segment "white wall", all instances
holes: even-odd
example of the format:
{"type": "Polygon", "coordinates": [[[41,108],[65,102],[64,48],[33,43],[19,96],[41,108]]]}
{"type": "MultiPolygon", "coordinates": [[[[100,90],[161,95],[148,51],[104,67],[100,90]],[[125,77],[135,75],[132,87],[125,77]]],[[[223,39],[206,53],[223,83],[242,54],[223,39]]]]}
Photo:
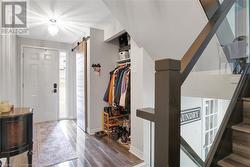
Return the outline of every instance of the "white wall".
{"type": "Polygon", "coordinates": [[[222,99],[218,99],[218,125],[220,125],[224,117],[228,107],[230,103],[230,100],[222,99]]]}
{"type": "Polygon", "coordinates": [[[121,32],[125,31],[124,30],[123,26],[121,25],[119,21],[118,21],[114,18],[109,20],[108,21],[105,26],[104,29],[104,39],[105,41],[110,39],[111,38],[115,36],[121,32]]]}
{"type": "MultiPolygon", "coordinates": [[[[202,120],[201,120],[186,124],[181,126],[181,135],[188,143],[193,149],[197,154],[201,156],[202,152],[202,130],[203,132],[202,125],[202,120]]],[[[184,97],[182,95],[181,102],[181,110],[191,109],[192,108],[201,107],[201,115],[202,113],[202,98],[184,97]]]]}
{"type": "Polygon", "coordinates": [[[180,152],[180,167],[197,167],[197,166],[185,153],[185,151],[184,153],[182,149],[180,152]]]}
{"type": "MultiPolygon", "coordinates": [[[[144,48],[143,50],[143,90],[142,94],[143,98],[143,108],[145,108],[149,107],[154,108],[155,104],[155,62],[152,58],[151,55],[148,54],[144,48]]],[[[144,143],[143,152],[144,159],[145,164],[149,166],[150,165],[150,161],[151,159],[151,164],[154,164],[154,145],[149,145],[154,143],[154,138],[149,137],[154,134],[154,123],[149,124],[151,123],[149,121],[145,120],[143,122],[144,129],[143,130],[143,134],[144,138],[143,139],[144,143]]]]}
{"type": "MultiPolygon", "coordinates": [[[[20,70],[17,67],[17,42],[16,35],[13,35],[9,34],[5,35],[1,34],[1,30],[0,33],[0,101],[3,100],[9,100],[12,104],[17,105],[18,105],[18,100],[17,96],[18,92],[17,87],[17,78],[18,74],[16,73],[20,70]]],[[[2,7],[0,3],[0,14],[2,9],[2,7]]],[[[0,26],[2,23],[2,18],[0,18],[0,26]]]]}
{"type": "Polygon", "coordinates": [[[115,67],[116,63],[115,63],[118,58],[118,46],[108,43],[104,42],[104,31],[92,28],[90,30],[90,39],[88,42],[88,54],[87,61],[88,67],[87,65],[88,72],[87,70],[88,82],[87,84],[88,90],[87,94],[88,98],[88,134],[92,134],[98,131],[102,130],[102,116],[103,108],[108,105],[103,101],[104,94],[108,85],[110,75],[109,74],[115,67]],[[93,64],[97,64],[100,63],[101,67],[101,72],[100,76],[96,75],[93,70],[91,66],[93,64]]]}
{"type": "Polygon", "coordinates": [[[225,74],[221,74],[216,71],[201,71],[199,72],[193,72],[189,75],[184,83],[183,82],[182,89],[182,96],[198,97],[211,98],[222,99],[226,99],[231,100],[231,99],[239,81],[240,77],[240,75],[225,74]]]}
{"type": "MultiPolygon", "coordinates": [[[[155,91],[155,62],[145,49],[143,49],[143,103],[144,107],[154,107],[155,91]]],[[[141,62],[136,62],[139,63],[141,62]]]]}
{"type": "Polygon", "coordinates": [[[18,75],[18,70],[19,72],[17,61],[17,44],[16,42],[17,40],[15,35],[1,35],[0,38],[0,79],[1,77],[0,86],[0,101],[3,100],[8,100],[11,104],[16,105],[18,105],[18,100],[17,96],[18,92],[17,87],[18,83],[17,79],[18,75]]]}
{"type": "Polygon", "coordinates": [[[137,117],[136,116],[136,110],[140,108],[143,108],[143,48],[138,47],[138,45],[133,41],[135,40],[131,39],[131,146],[130,151],[136,155],[141,158],[143,158],[143,120],[137,117]]]}
{"type": "Polygon", "coordinates": [[[137,117],[136,116],[136,110],[140,108],[149,107],[154,107],[154,68],[154,62],[151,56],[142,48],[137,45],[133,39],[131,39],[131,73],[132,71],[131,78],[131,147],[130,151],[145,161],[147,165],[149,162],[150,154],[150,150],[149,146],[150,142],[150,127],[149,122],[137,117]]]}
{"type": "Polygon", "coordinates": [[[68,69],[67,73],[68,77],[67,92],[66,96],[68,96],[66,100],[68,104],[67,103],[68,118],[72,119],[76,118],[75,98],[75,92],[74,94],[75,86],[75,55],[76,54],[71,51],[72,46],[71,44],[56,42],[39,40],[35,39],[31,39],[18,37],[18,69],[20,69],[18,75],[18,90],[19,104],[21,104],[21,64],[22,46],[27,46],[40,47],[56,49],[62,51],[66,52],[67,56],[68,64],[68,69]]]}

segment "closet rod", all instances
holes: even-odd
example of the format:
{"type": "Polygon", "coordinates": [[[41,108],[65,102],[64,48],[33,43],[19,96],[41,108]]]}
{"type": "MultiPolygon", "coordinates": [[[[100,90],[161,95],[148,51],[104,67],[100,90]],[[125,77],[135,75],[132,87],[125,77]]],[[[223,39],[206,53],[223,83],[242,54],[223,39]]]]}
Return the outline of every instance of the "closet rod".
{"type": "Polygon", "coordinates": [[[72,53],[82,42],[89,40],[87,39],[90,39],[90,36],[86,36],[88,37],[84,37],[83,36],[82,41],[76,43],[78,44],[73,48],[71,49],[72,53]]]}

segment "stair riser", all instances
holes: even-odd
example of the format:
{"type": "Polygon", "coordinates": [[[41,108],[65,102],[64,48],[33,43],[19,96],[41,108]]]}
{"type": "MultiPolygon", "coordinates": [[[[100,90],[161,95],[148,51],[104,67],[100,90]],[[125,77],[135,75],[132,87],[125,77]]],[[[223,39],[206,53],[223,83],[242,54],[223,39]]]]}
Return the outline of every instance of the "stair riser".
{"type": "Polygon", "coordinates": [[[250,124],[250,101],[244,101],[243,104],[243,112],[244,110],[243,115],[244,115],[243,118],[243,122],[247,124],[250,124]]]}
{"type": "Polygon", "coordinates": [[[233,153],[234,153],[241,156],[246,158],[250,158],[250,147],[241,146],[236,144],[233,144],[233,153]]]}
{"type": "Polygon", "coordinates": [[[250,134],[241,132],[234,130],[233,131],[233,143],[239,144],[243,145],[247,147],[250,147],[250,134]]]}

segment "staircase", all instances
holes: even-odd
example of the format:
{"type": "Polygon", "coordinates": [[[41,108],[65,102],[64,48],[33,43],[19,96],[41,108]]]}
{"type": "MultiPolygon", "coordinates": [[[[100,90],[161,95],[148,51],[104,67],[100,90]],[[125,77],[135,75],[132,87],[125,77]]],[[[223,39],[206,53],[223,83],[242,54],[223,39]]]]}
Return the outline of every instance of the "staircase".
{"type": "MultiPolygon", "coordinates": [[[[153,122],[155,126],[154,141],[154,166],[168,166],[172,167],[185,166],[214,167],[218,166],[225,167],[250,167],[250,75],[250,64],[248,61],[244,70],[241,74],[239,81],[232,83],[236,83],[234,88],[226,88],[224,84],[213,76],[210,79],[206,77],[204,83],[200,84],[196,82],[199,77],[195,76],[191,79],[193,72],[204,72],[204,66],[209,66],[205,71],[218,70],[217,66],[210,65],[212,59],[211,55],[215,55],[218,53],[210,54],[210,51],[215,51],[213,45],[213,39],[219,36],[224,37],[228,35],[228,29],[222,26],[222,22],[229,18],[227,16],[230,11],[236,12],[234,7],[238,5],[236,0],[223,0],[223,1],[209,19],[209,21],[192,44],[188,50],[180,60],[166,59],[157,60],[155,64],[155,109],[146,108],[137,110],[137,117],[153,122]],[[206,147],[204,151],[204,161],[194,150],[180,133],[182,125],[180,121],[181,107],[185,102],[181,97],[184,95],[182,90],[187,82],[190,86],[186,87],[190,92],[185,96],[194,97],[203,97],[202,95],[208,98],[220,98],[221,94],[219,91],[232,91],[228,97],[222,97],[230,101],[229,105],[220,103],[228,109],[220,109],[225,111],[222,120],[216,129],[212,126],[215,119],[214,115],[206,118],[211,125],[205,124],[205,128],[210,127],[211,131],[204,135],[205,139],[205,143],[211,144],[211,147],[206,147]],[[195,92],[189,88],[193,87],[198,88],[201,84],[201,90],[212,92],[210,89],[213,89],[216,96],[206,94],[202,92],[202,94],[195,96],[195,92]],[[186,155],[184,159],[180,155],[180,148],[186,155]],[[221,29],[225,30],[225,34],[219,33],[221,29]],[[220,84],[224,85],[220,88],[214,88],[220,84]],[[188,162],[192,165],[187,165],[188,162]],[[216,82],[211,82],[213,80],[216,82]]],[[[208,7],[204,6],[209,12],[212,3],[218,1],[214,0],[201,0],[202,3],[207,3],[208,7]]],[[[228,53],[222,49],[222,57],[231,62],[228,58],[228,53]]],[[[204,113],[214,113],[208,106],[204,113]]],[[[239,39],[236,33],[233,39],[239,39]]],[[[225,75],[217,75],[221,79],[225,75]]],[[[189,135],[186,139],[192,140],[189,135]]],[[[248,57],[248,52],[243,57],[248,57]]],[[[229,30],[237,27],[229,27],[229,30]]],[[[235,50],[241,51],[240,47],[235,50]]],[[[196,134],[192,136],[196,139],[196,134]]],[[[160,45],[155,48],[161,48],[160,45]]],[[[234,25],[242,25],[238,23],[234,25]]],[[[219,57],[218,61],[222,60],[219,57]]]]}
{"type": "Polygon", "coordinates": [[[243,98],[243,122],[237,125],[233,126],[232,127],[232,132],[233,130],[232,137],[233,141],[232,146],[232,153],[228,156],[222,160],[218,161],[218,165],[222,167],[250,167],[250,98],[243,98]]]}

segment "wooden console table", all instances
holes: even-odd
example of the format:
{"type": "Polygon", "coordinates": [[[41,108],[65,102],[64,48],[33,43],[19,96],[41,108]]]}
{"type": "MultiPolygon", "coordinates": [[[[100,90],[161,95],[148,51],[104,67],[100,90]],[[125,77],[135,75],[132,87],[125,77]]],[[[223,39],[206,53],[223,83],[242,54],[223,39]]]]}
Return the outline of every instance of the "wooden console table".
{"type": "MultiPolygon", "coordinates": [[[[27,151],[28,161],[28,165],[32,167],[32,159],[33,137],[33,110],[29,108],[14,108],[14,110],[9,113],[4,114],[0,114],[0,158],[7,158],[7,163],[9,167],[10,160],[9,162],[10,157],[23,153],[27,151]]],[[[0,167],[2,166],[2,163],[0,159],[0,167]]]]}

